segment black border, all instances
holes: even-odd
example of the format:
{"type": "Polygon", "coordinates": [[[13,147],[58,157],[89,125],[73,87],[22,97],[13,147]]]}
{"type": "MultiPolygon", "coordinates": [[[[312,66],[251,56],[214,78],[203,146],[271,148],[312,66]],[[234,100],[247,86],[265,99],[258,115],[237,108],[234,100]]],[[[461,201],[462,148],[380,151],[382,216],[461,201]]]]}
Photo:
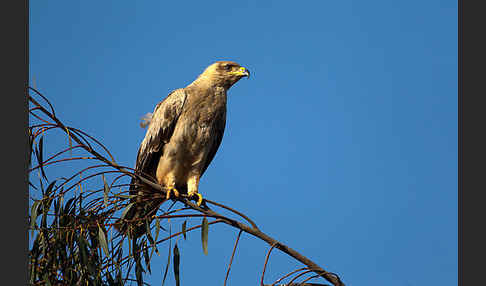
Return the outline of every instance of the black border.
{"type": "Polygon", "coordinates": [[[0,8],[2,14],[2,42],[3,60],[1,66],[3,73],[2,82],[2,95],[3,105],[1,116],[3,130],[1,135],[2,149],[2,164],[3,168],[1,189],[2,193],[0,213],[2,220],[0,235],[4,252],[2,253],[4,261],[2,271],[4,275],[2,284],[11,285],[28,285],[28,239],[27,224],[28,196],[28,177],[27,173],[28,155],[28,101],[25,93],[28,82],[29,67],[28,62],[28,35],[29,4],[28,0],[3,1],[0,8]]]}
{"type": "Polygon", "coordinates": [[[486,46],[484,42],[484,10],[478,5],[479,1],[467,1],[458,0],[458,120],[458,208],[459,212],[458,243],[458,259],[459,285],[484,285],[484,268],[486,236],[484,235],[486,200],[482,199],[486,190],[486,154],[485,125],[486,121],[485,112],[486,103],[485,99],[486,91],[484,87],[486,62],[485,57],[486,46]]]}

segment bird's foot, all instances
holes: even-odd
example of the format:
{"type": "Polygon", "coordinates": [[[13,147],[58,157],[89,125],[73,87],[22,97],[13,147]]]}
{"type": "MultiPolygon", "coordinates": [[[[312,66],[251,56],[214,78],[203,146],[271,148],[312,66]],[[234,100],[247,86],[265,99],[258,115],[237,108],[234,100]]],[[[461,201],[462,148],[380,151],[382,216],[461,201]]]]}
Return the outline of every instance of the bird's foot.
{"type": "Polygon", "coordinates": [[[198,206],[201,206],[203,199],[202,195],[200,193],[196,192],[192,193],[190,193],[188,194],[188,198],[192,200],[193,199],[195,200],[198,206]]]}
{"type": "Polygon", "coordinates": [[[166,200],[169,200],[171,197],[171,193],[173,193],[174,197],[178,198],[179,197],[179,193],[177,189],[174,187],[168,187],[167,190],[166,196],[166,200]]]}

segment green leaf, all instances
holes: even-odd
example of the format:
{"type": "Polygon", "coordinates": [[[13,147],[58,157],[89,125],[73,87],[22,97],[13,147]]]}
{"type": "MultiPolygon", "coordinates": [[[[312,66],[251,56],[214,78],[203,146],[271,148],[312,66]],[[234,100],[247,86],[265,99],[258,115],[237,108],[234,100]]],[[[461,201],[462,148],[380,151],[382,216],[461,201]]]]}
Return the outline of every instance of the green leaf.
{"type": "Polygon", "coordinates": [[[46,191],[46,196],[44,200],[43,201],[43,215],[41,225],[41,227],[46,228],[47,226],[47,218],[48,212],[52,203],[53,199],[48,197],[47,193],[46,191]]]}
{"type": "Polygon", "coordinates": [[[151,234],[151,232],[150,223],[148,219],[145,220],[146,230],[146,234],[147,238],[149,241],[151,245],[155,244],[155,242],[151,234]]]}
{"type": "Polygon", "coordinates": [[[62,190],[59,198],[59,203],[61,208],[64,202],[64,195],[62,194],[62,190]]]}
{"type": "Polygon", "coordinates": [[[35,274],[37,273],[35,273],[36,267],[36,260],[35,258],[34,263],[30,264],[30,276],[29,280],[30,284],[34,285],[34,280],[36,276],[35,274]]]}
{"type": "Polygon", "coordinates": [[[31,161],[32,153],[33,149],[34,137],[32,133],[30,127],[29,130],[29,151],[28,164],[29,170],[31,167],[31,161]]]}
{"type": "Polygon", "coordinates": [[[38,149],[37,156],[38,161],[41,171],[43,177],[47,180],[47,178],[44,171],[43,164],[44,166],[43,157],[43,136],[42,136],[39,141],[38,145],[38,149]]]}
{"type": "Polygon", "coordinates": [[[34,234],[34,230],[36,223],[36,221],[38,213],[38,208],[39,206],[41,201],[35,201],[32,206],[31,209],[31,221],[32,237],[34,234]]]}
{"type": "Polygon", "coordinates": [[[159,257],[160,255],[160,253],[159,252],[156,244],[154,244],[152,248],[152,250],[150,254],[150,257],[152,257],[154,250],[159,257]]]}
{"type": "Polygon", "coordinates": [[[202,246],[204,254],[207,255],[208,253],[208,222],[206,217],[204,217],[202,222],[201,233],[202,246]]]}
{"type": "Polygon", "coordinates": [[[186,239],[186,227],[187,221],[184,221],[182,225],[182,231],[184,239],[185,241],[186,239]]]}
{"type": "Polygon", "coordinates": [[[65,214],[69,214],[69,213],[71,209],[74,205],[73,202],[75,202],[75,197],[73,197],[69,199],[66,203],[63,209],[65,214]]]}
{"type": "Polygon", "coordinates": [[[54,209],[55,217],[58,218],[59,214],[60,201],[59,197],[58,199],[54,201],[54,209]]]}
{"type": "Polygon", "coordinates": [[[137,283],[138,286],[142,286],[143,284],[142,267],[138,260],[135,266],[136,277],[137,283]]]}
{"type": "Polygon", "coordinates": [[[104,232],[100,225],[98,223],[98,233],[99,241],[103,249],[106,256],[109,257],[109,253],[108,248],[106,237],[104,232]]]}
{"type": "Polygon", "coordinates": [[[54,181],[50,183],[45,192],[45,196],[49,196],[54,186],[57,181],[58,180],[54,180],[54,181]]]}
{"type": "Polygon", "coordinates": [[[157,240],[159,235],[160,227],[160,222],[159,218],[156,218],[156,235],[155,240],[157,240]]]}
{"type": "Polygon", "coordinates": [[[152,247],[152,250],[150,256],[150,258],[155,250],[159,256],[161,256],[160,255],[156,246],[155,241],[152,236],[150,226],[150,224],[147,218],[146,223],[146,234],[147,238],[149,241],[152,247]]]}
{"type": "Polygon", "coordinates": [[[140,257],[140,253],[139,251],[142,246],[137,244],[136,239],[135,237],[132,241],[133,243],[133,252],[135,263],[135,273],[136,275],[137,285],[142,286],[143,284],[143,279],[142,272],[144,272],[141,262],[140,257]]]}
{"type": "Polygon", "coordinates": [[[43,277],[44,279],[45,285],[50,286],[52,285],[49,280],[48,274],[46,272],[43,277]]]}
{"type": "Polygon", "coordinates": [[[136,202],[131,202],[133,203],[128,204],[124,211],[123,212],[120,218],[120,219],[124,219],[126,215],[130,209],[134,204],[136,202]]]}
{"type": "Polygon", "coordinates": [[[129,195],[115,194],[114,196],[121,198],[128,199],[134,198],[138,195],[129,195]]]}
{"type": "Polygon", "coordinates": [[[173,266],[174,274],[176,282],[176,286],[180,286],[180,277],[179,273],[180,255],[179,250],[177,244],[177,242],[174,247],[173,266]]]}
{"type": "Polygon", "coordinates": [[[88,265],[88,260],[89,256],[87,248],[87,242],[82,234],[81,236],[80,234],[78,242],[79,246],[78,249],[80,258],[83,265],[88,265]]]}
{"type": "MultiPolygon", "coordinates": [[[[173,240],[169,240],[169,249],[168,254],[167,261],[165,269],[163,278],[162,285],[163,286],[168,272],[169,264],[170,266],[171,249],[171,241],[173,240]]],[[[170,226],[169,224],[169,236],[171,235],[170,226]]]]}
{"type": "Polygon", "coordinates": [[[47,228],[47,210],[45,207],[44,209],[41,221],[41,228],[47,228]]]}
{"type": "Polygon", "coordinates": [[[102,177],[104,185],[104,203],[105,207],[108,207],[108,194],[110,190],[107,183],[105,178],[103,174],[102,173],[102,177]]]}
{"type": "MultiPolygon", "coordinates": [[[[147,238],[148,238],[152,245],[152,250],[150,254],[150,259],[152,256],[154,251],[156,252],[159,257],[160,255],[160,254],[158,250],[156,243],[155,245],[155,241],[158,238],[158,230],[156,236],[155,240],[154,239],[153,238],[151,234],[150,228],[148,228],[147,234],[147,238]]],[[[159,219],[156,219],[156,227],[157,229],[157,224],[159,224],[159,228],[160,228],[160,224],[159,219]]]]}
{"type": "Polygon", "coordinates": [[[151,275],[150,261],[150,257],[148,253],[148,247],[144,247],[143,253],[145,261],[146,267],[147,265],[147,269],[151,275]]]}

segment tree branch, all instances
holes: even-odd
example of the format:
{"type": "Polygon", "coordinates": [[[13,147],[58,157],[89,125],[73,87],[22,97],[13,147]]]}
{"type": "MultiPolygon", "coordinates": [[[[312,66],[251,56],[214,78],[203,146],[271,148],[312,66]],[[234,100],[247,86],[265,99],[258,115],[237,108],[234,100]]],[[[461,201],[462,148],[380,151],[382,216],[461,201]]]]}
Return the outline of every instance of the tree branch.
{"type": "MultiPolygon", "coordinates": [[[[181,196],[175,199],[181,202],[192,209],[200,212],[208,216],[216,218],[222,222],[235,228],[245,232],[259,239],[264,241],[273,248],[274,247],[307,266],[308,271],[312,271],[321,277],[325,279],[335,286],[344,286],[344,284],[336,274],[326,271],[311,260],[290,247],[280,242],[261,231],[254,222],[250,220],[247,216],[231,208],[209,200],[205,201],[225,209],[234,213],[245,219],[251,226],[222,215],[208,208],[203,208],[190,201],[185,196],[181,196]]],[[[139,178],[144,184],[165,195],[166,191],[161,185],[157,184],[152,181],[117,164],[107,149],[99,142],[90,136],[80,130],[66,127],[55,115],[52,107],[45,97],[40,94],[37,90],[28,87],[46,100],[51,108],[52,113],[46,109],[33,98],[29,94],[29,100],[41,111],[53,120],[61,130],[62,130],[73,140],[78,143],[81,147],[101,161],[123,173],[129,176],[139,178]],[[109,160],[93,149],[87,142],[83,142],[76,134],[80,134],[87,136],[101,146],[113,160],[109,160]],[[69,132],[70,129],[75,132],[69,132]]],[[[305,283],[305,285],[313,286],[322,284],[305,283]]]]}

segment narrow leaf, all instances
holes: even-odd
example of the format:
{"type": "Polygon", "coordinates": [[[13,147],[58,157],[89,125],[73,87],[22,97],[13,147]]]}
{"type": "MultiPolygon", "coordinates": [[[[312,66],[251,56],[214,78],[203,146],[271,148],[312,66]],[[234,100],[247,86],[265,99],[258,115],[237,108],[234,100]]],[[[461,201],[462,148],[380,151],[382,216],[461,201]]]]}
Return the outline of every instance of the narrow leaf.
{"type": "Polygon", "coordinates": [[[88,258],[89,256],[87,248],[87,243],[83,235],[80,235],[79,238],[78,242],[79,246],[78,248],[80,259],[81,257],[81,263],[84,265],[88,265],[88,258]]]}
{"type": "Polygon", "coordinates": [[[127,231],[128,246],[129,248],[129,256],[133,255],[132,254],[131,245],[130,240],[131,242],[131,231],[127,231]]]}
{"type": "Polygon", "coordinates": [[[147,237],[151,244],[154,244],[155,243],[153,238],[152,235],[150,226],[150,222],[149,219],[146,219],[145,221],[146,229],[146,233],[147,237]]]}
{"type": "Polygon", "coordinates": [[[187,221],[184,221],[182,225],[182,231],[184,239],[185,241],[186,239],[186,227],[187,221]]]}
{"type": "Polygon", "coordinates": [[[114,196],[121,198],[128,199],[134,198],[138,195],[129,195],[115,194],[114,196]]]}
{"type": "Polygon", "coordinates": [[[45,192],[45,196],[49,196],[54,186],[57,181],[58,180],[54,180],[54,181],[50,183],[45,192]]]}
{"type": "Polygon", "coordinates": [[[42,180],[42,176],[41,178],[39,174],[39,181],[41,189],[42,194],[43,198],[45,195],[44,186],[42,180]]]}
{"type": "Polygon", "coordinates": [[[36,277],[35,272],[36,274],[36,263],[37,259],[35,259],[33,264],[30,265],[31,270],[30,274],[30,278],[29,281],[32,286],[34,284],[34,280],[36,277]]]}
{"type": "Polygon", "coordinates": [[[74,204],[72,203],[75,201],[75,197],[73,197],[69,199],[66,203],[64,207],[64,211],[66,211],[63,213],[67,214],[69,213],[71,208],[74,204]]]}
{"type": "MultiPolygon", "coordinates": [[[[171,249],[171,241],[173,240],[169,240],[169,250],[167,259],[167,263],[165,269],[163,278],[162,285],[163,286],[168,272],[169,264],[170,266],[171,249]]],[[[171,235],[170,226],[169,228],[169,236],[171,235]]]]}
{"type": "Polygon", "coordinates": [[[143,256],[144,254],[145,263],[147,267],[147,269],[151,275],[150,259],[149,253],[148,252],[148,248],[146,247],[144,247],[143,256]]]}
{"type": "Polygon", "coordinates": [[[45,273],[43,278],[44,278],[45,285],[50,286],[52,285],[49,280],[48,274],[46,273],[45,273]]]}
{"type": "Polygon", "coordinates": [[[108,248],[106,237],[104,232],[100,225],[98,223],[98,230],[99,230],[98,234],[100,243],[106,256],[109,257],[109,253],[108,248]]]}
{"type": "Polygon", "coordinates": [[[156,244],[154,244],[152,248],[152,250],[150,254],[150,258],[152,257],[154,250],[159,257],[160,255],[160,253],[159,252],[156,244]]]}
{"type": "MultiPolygon", "coordinates": [[[[151,231],[148,230],[147,233],[147,237],[151,243],[152,245],[152,250],[150,254],[150,258],[151,258],[155,250],[158,256],[160,256],[160,254],[155,243],[155,241],[158,237],[158,233],[157,232],[155,240],[153,238],[151,234],[151,231]]],[[[156,226],[158,222],[159,223],[157,218],[156,222],[156,226]]]]}
{"type": "Polygon", "coordinates": [[[108,194],[110,189],[109,188],[105,178],[103,174],[102,173],[102,177],[104,185],[104,203],[105,207],[108,207],[108,194]]]}
{"type": "Polygon", "coordinates": [[[202,223],[201,234],[202,246],[204,254],[207,255],[208,253],[208,222],[206,217],[204,217],[202,223]]]}
{"type": "Polygon", "coordinates": [[[137,284],[138,286],[142,286],[143,284],[143,280],[142,273],[143,269],[141,265],[140,259],[137,259],[135,267],[136,276],[137,284]]]}
{"type": "Polygon", "coordinates": [[[60,209],[62,209],[62,206],[64,202],[64,195],[62,194],[62,190],[61,193],[59,200],[60,200],[60,209]]]}
{"type": "Polygon", "coordinates": [[[160,227],[160,221],[158,217],[156,220],[156,233],[155,240],[157,240],[159,235],[160,227]]]}
{"type": "Polygon", "coordinates": [[[47,226],[47,218],[48,212],[52,203],[53,199],[51,198],[47,198],[49,199],[44,200],[43,207],[43,216],[41,222],[41,227],[46,228],[47,226]]]}
{"type": "Polygon", "coordinates": [[[34,138],[32,134],[30,127],[29,129],[29,151],[28,164],[29,170],[31,167],[31,160],[33,148],[34,138]]]}
{"type": "Polygon", "coordinates": [[[41,201],[35,201],[32,206],[31,209],[31,223],[32,235],[33,237],[34,230],[36,223],[38,208],[40,204],[41,201]]]}
{"type": "Polygon", "coordinates": [[[156,247],[155,240],[153,239],[150,227],[150,223],[149,222],[147,218],[146,223],[146,234],[147,238],[149,241],[152,247],[152,251],[150,255],[150,257],[151,257],[155,249],[157,252],[158,255],[158,251],[156,247]]]}
{"type": "Polygon", "coordinates": [[[44,166],[43,157],[43,136],[42,136],[39,141],[38,146],[38,158],[39,164],[41,171],[43,177],[47,180],[47,178],[44,171],[43,164],[44,166]]]}
{"type": "Polygon", "coordinates": [[[124,219],[126,215],[130,209],[134,204],[134,202],[133,202],[129,204],[128,204],[124,211],[123,212],[120,218],[120,219],[124,219]]]}
{"type": "Polygon", "coordinates": [[[179,273],[180,255],[179,250],[177,244],[177,242],[174,247],[173,266],[174,274],[176,282],[176,286],[180,286],[180,277],[179,273]]]}
{"type": "Polygon", "coordinates": [[[60,202],[60,198],[58,198],[58,199],[54,201],[54,210],[56,218],[58,218],[59,212],[60,202]]]}

